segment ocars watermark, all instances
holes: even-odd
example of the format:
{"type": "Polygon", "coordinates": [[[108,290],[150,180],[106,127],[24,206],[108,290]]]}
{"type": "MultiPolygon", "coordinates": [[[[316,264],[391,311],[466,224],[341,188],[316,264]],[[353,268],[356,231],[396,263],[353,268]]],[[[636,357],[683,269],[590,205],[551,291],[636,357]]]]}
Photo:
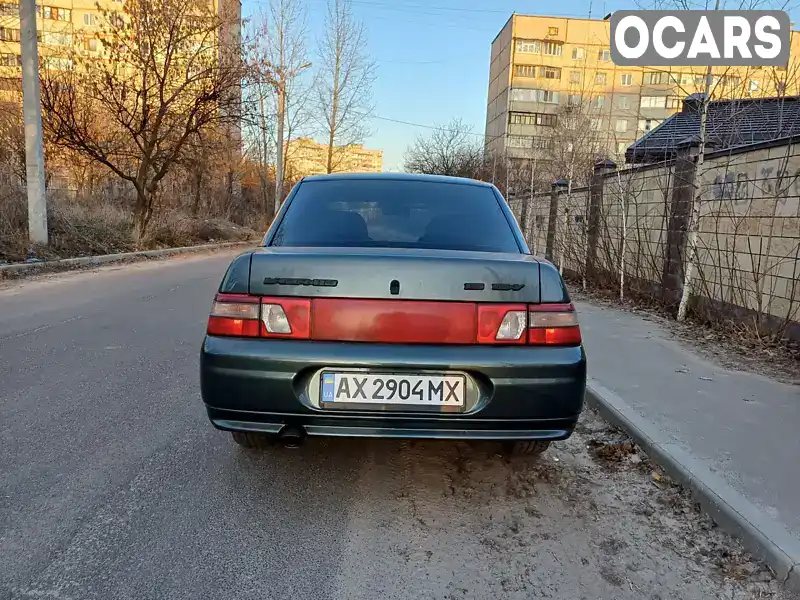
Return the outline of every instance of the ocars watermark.
{"type": "Polygon", "coordinates": [[[790,20],[787,12],[774,10],[721,10],[717,11],[689,10],[655,11],[617,11],[611,15],[611,59],[618,66],[787,66],[790,54],[790,20]]]}

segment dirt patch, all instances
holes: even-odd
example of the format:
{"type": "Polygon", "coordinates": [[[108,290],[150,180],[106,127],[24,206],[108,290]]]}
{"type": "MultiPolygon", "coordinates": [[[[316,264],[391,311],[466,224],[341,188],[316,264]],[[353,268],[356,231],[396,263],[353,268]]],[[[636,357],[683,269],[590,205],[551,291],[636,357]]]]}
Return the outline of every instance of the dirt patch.
{"type": "MultiPolygon", "coordinates": [[[[352,542],[344,553],[340,586],[351,598],[564,598],[631,599],[652,598],[789,599],[765,565],[752,558],[735,539],[725,534],[695,506],[689,495],[656,468],[622,432],[607,425],[593,410],[586,411],[575,434],[569,440],[555,444],[537,461],[524,456],[510,459],[495,445],[472,446],[442,442],[399,443],[383,440],[369,443],[371,458],[362,475],[355,505],[348,517],[352,542]]],[[[357,442],[331,442],[327,452],[338,446],[357,442]]]]}
{"type": "MultiPolygon", "coordinates": [[[[752,594],[741,596],[748,598],[784,598],[795,597],[784,593],[767,565],[756,559],[744,549],[740,542],[719,530],[715,522],[704,513],[688,492],[660,470],[623,431],[609,425],[593,411],[589,411],[583,421],[588,424],[584,434],[592,435],[587,446],[593,459],[601,464],[607,472],[613,468],[615,478],[620,478],[642,493],[634,504],[634,513],[646,518],[665,534],[664,542],[667,546],[708,567],[715,576],[730,584],[742,587],[741,592],[752,594]]],[[[607,554],[618,555],[619,540],[609,540],[606,545],[607,554]]]]}
{"type": "Polygon", "coordinates": [[[769,338],[759,338],[751,329],[732,325],[713,325],[690,319],[684,322],[678,322],[659,304],[642,300],[621,300],[609,291],[581,290],[578,286],[570,285],[570,296],[577,301],[584,301],[628,312],[655,323],[671,333],[680,342],[706,359],[728,369],[766,375],[784,383],[800,384],[800,344],[790,340],[776,340],[769,338]]]}

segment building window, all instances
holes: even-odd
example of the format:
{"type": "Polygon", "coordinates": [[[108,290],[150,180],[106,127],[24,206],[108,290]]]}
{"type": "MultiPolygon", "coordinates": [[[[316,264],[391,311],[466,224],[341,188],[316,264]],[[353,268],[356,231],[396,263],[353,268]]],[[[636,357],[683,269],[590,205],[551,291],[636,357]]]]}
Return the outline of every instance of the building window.
{"type": "Polygon", "coordinates": [[[0,30],[0,41],[11,42],[20,42],[20,29],[14,29],[2,27],[0,30]]]}
{"type": "Polygon", "coordinates": [[[41,14],[45,20],[46,19],[61,21],[71,21],[71,10],[69,9],[49,6],[40,6],[41,14]]]}
{"type": "Polygon", "coordinates": [[[537,40],[532,40],[520,39],[516,41],[516,51],[523,53],[537,53],[537,54],[541,52],[541,42],[537,40]]]}
{"type": "Polygon", "coordinates": [[[600,85],[605,85],[607,80],[607,76],[605,72],[597,72],[595,75],[595,84],[600,85]]]}
{"type": "Polygon", "coordinates": [[[561,69],[555,67],[541,66],[541,78],[546,79],[556,80],[561,78],[561,69]]]}
{"type": "Polygon", "coordinates": [[[575,114],[567,113],[561,120],[562,127],[567,130],[573,131],[577,129],[579,125],[579,121],[575,114]]]}
{"type": "Polygon", "coordinates": [[[71,45],[72,41],[72,37],[69,33],[46,31],[43,33],[42,40],[45,45],[54,45],[62,46],[71,45]]]}
{"type": "Polygon", "coordinates": [[[600,95],[595,98],[594,103],[595,108],[596,108],[600,109],[604,107],[605,103],[605,97],[604,95],[600,95]]]}
{"type": "Polygon", "coordinates": [[[723,77],[723,83],[729,87],[729,89],[734,90],[740,87],[742,82],[740,77],[735,75],[731,75],[723,77]]]}
{"type": "Polygon", "coordinates": [[[554,127],[557,123],[558,115],[541,113],[510,113],[509,122],[510,124],[523,125],[534,125],[548,127],[554,127]]]}
{"type": "Polygon", "coordinates": [[[666,96],[641,96],[640,107],[643,108],[666,108],[666,96]]]}
{"type": "Polygon", "coordinates": [[[570,107],[575,107],[580,106],[581,102],[581,96],[577,94],[570,94],[568,97],[567,101],[567,105],[570,107]]]}
{"type": "Polygon", "coordinates": [[[516,42],[516,52],[542,54],[556,56],[561,56],[563,44],[559,42],[545,41],[538,40],[518,39],[516,42]]]}
{"type": "Polygon", "coordinates": [[[512,89],[512,100],[515,101],[533,102],[554,103],[558,103],[559,92],[548,90],[522,89],[512,89]]]}
{"type": "Polygon", "coordinates": [[[548,35],[558,35],[559,31],[559,28],[557,27],[552,27],[552,26],[548,28],[548,35]]]}
{"type": "Polygon", "coordinates": [[[632,74],[628,73],[625,73],[621,74],[621,85],[625,87],[633,85],[632,84],[632,74]]]}
{"type": "Polygon", "coordinates": [[[649,132],[660,124],[662,120],[650,119],[641,119],[638,123],[638,130],[644,132],[649,132]]]}
{"type": "Polygon", "coordinates": [[[629,110],[630,108],[630,101],[628,96],[618,96],[618,105],[619,109],[625,110],[629,110]]]}
{"type": "Polygon", "coordinates": [[[15,17],[19,16],[19,3],[2,3],[0,6],[0,16],[11,16],[15,17]]]}
{"type": "Polygon", "coordinates": [[[541,113],[536,113],[536,125],[548,127],[553,127],[557,125],[558,118],[557,115],[541,113]]]}
{"type": "Polygon", "coordinates": [[[585,57],[585,53],[584,48],[580,47],[576,47],[572,49],[572,59],[575,60],[583,60],[585,57]]]}
{"type": "Polygon", "coordinates": [[[67,58],[59,57],[47,56],[49,57],[44,57],[43,61],[46,68],[50,68],[58,70],[67,70],[72,69],[73,65],[73,61],[67,58]]]}
{"type": "Polygon", "coordinates": [[[525,136],[509,135],[507,141],[507,146],[514,148],[532,148],[532,138],[529,136],[525,136]]]}
{"type": "Polygon", "coordinates": [[[93,13],[84,13],[83,18],[84,25],[89,26],[93,26],[97,25],[98,20],[98,16],[93,13]]]}
{"type": "Polygon", "coordinates": [[[621,155],[626,153],[627,148],[628,144],[628,142],[618,142],[617,145],[617,153],[621,155]]]}
{"type": "Polygon", "coordinates": [[[682,109],[682,99],[677,96],[670,96],[666,98],[666,108],[671,109],[682,109]]]}
{"type": "Polygon", "coordinates": [[[757,80],[750,80],[749,85],[749,90],[750,92],[754,92],[758,91],[759,87],[759,81],[757,80]]]}
{"type": "Polygon", "coordinates": [[[644,85],[658,85],[669,84],[672,79],[669,72],[663,72],[659,71],[657,72],[646,72],[644,75],[644,85]]]}
{"type": "Polygon", "coordinates": [[[21,56],[17,54],[9,53],[0,53],[0,66],[9,67],[21,67],[21,56]]]}
{"type": "Polygon", "coordinates": [[[514,65],[514,76],[524,77],[535,78],[537,71],[537,66],[529,65],[514,65]]]}
{"type": "Polygon", "coordinates": [[[98,39],[94,38],[84,38],[84,48],[89,51],[93,52],[97,52],[99,47],[98,39]]]}
{"type": "Polygon", "coordinates": [[[691,73],[670,73],[670,82],[674,84],[686,87],[697,86],[702,85],[704,81],[704,76],[700,75],[695,75],[691,73]]]}
{"type": "Polygon", "coordinates": [[[542,53],[546,55],[561,56],[562,52],[563,44],[556,42],[544,42],[542,46],[542,53]]]}
{"type": "Polygon", "coordinates": [[[601,49],[599,50],[598,51],[598,61],[606,62],[610,61],[610,50],[608,49],[601,49]]]}
{"type": "Polygon", "coordinates": [[[0,91],[20,91],[21,86],[21,82],[18,77],[0,77],[0,91]]]}
{"type": "Polygon", "coordinates": [[[581,80],[581,72],[579,71],[571,71],[570,74],[570,83],[576,84],[580,84],[581,80]]]}
{"type": "Polygon", "coordinates": [[[559,96],[558,92],[547,90],[538,90],[538,96],[541,102],[557,104],[559,100],[559,96]]]}
{"type": "Polygon", "coordinates": [[[627,128],[628,124],[627,120],[621,119],[617,119],[615,125],[615,131],[618,133],[623,133],[627,131],[627,128]]]}
{"type": "Polygon", "coordinates": [[[591,121],[591,128],[594,130],[601,130],[602,128],[602,118],[592,118],[591,121]]]}
{"type": "Polygon", "coordinates": [[[552,138],[539,136],[532,139],[533,147],[537,149],[549,149],[553,146],[553,142],[552,138]]]}

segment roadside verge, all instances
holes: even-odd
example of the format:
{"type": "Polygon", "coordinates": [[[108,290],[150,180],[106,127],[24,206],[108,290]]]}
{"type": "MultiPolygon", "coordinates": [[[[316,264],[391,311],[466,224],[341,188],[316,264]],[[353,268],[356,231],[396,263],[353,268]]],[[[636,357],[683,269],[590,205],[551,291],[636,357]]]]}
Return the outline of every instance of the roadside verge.
{"type": "Polygon", "coordinates": [[[106,264],[122,262],[130,262],[148,259],[166,258],[171,256],[240,247],[256,246],[260,241],[260,237],[258,240],[212,244],[207,244],[158,250],[151,250],[65,259],[32,263],[25,263],[0,266],[0,280],[7,279],[23,278],[36,273],[48,273],[95,267],[106,264]]]}
{"type": "Polygon", "coordinates": [[[656,426],[643,418],[620,397],[590,378],[586,392],[586,403],[597,410],[604,419],[628,433],[647,455],[678,483],[685,487],[721,528],[740,538],[747,549],[771,568],[779,580],[791,591],[800,591],[800,542],[776,522],[765,515],[742,494],[734,489],[723,479],[714,473],[701,461],[693,457],[673,442],[656,426]]]}

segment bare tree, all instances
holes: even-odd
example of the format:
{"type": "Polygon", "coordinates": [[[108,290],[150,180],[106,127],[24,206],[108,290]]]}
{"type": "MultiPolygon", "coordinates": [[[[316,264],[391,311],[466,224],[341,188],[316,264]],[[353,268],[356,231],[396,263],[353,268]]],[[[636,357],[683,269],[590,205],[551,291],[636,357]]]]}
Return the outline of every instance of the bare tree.
{"type": "Polygon", "coordinates": [[[287,125],[291,131],[307,119],[307,109],[300,76],[310,66],[307,41],[307,17],[304,5],[301,0],[270,0],[267,11],[260,16],[251,58],[256,79],[260,88],[260,119],[262,131],[262,138],[266,138],[266,121],[264,105],[265,91],[263,86],[270,90],[275,112],[276,157],[275,178],[276,185],[274,211],[277,211],[283,196],[286,155],[285,142],[287,125]]]}
{"type": "Polygon", "coordinates": [[[483,164],[482,156],[483,152],[481,141],[461,119],[455,118],[446,125],[437,128],[426,136],[419,136],[411,147],[407,149],[404,161],[405,170],[412,173],[434,174],[473,178],[478,176],[483,164]]]}
{"type": "Polygon", "coordinates": [[[97,37],[104,53],[101,59],[77,52],[73,53],[74,69],[61,71],[45,70],[42,76],[42,98],[45,131],[54,144],[77,152],[105,166],[136,189],[135,232],[138,241],[142,240],[153,215],[160,182],[174,169],[193,138],[208,130],[239,122],[240,104],[236,91],[241,85],[242,72],[240,54],[223,47],[222,19],[210,6],[190,0],[128,0],[121,11],[102,11],[103,25],[97,37]]]}
{"type": "Polygon", "coordinates": [[[606,152],[595,124],[597,104],[589,91],[584,95],[572,95],[571,103],[557,111],[557,123],[550,131],[548,151],[550,155],[549,168],[553,179],[566,178],[566,197],[559,205],[559,226],[561,230],[556,238],[559,271],[563,270],[565,260],[568,254],[572,254],[581,274],[585,279],[586,261],[586,228],[582,225],[577,238],[574,234],[572,218],[580,213],[585,217],[589,208],[580,204],[587,204],[579,199],[584,196],[588,202],[588,193],[573,200],[573,189],[588,184],[594,163],[606,152]]]}
{"type": "Polygon", "coordinates": [[[366,124],[371,111],[372,85],[375,79],[375,63],[366,53],[367,40],[364,25],[353,17],[350,0],[328,0],[328,13],[323,37],[319,46],[319,66],[315,85],[318,91],[318,114],[322,131],[328,142],[327,172],[331,173],[337,168],[344,154],[336,150],[337,146],[342,147],[362,142],[368,133],[366,124]]]}

